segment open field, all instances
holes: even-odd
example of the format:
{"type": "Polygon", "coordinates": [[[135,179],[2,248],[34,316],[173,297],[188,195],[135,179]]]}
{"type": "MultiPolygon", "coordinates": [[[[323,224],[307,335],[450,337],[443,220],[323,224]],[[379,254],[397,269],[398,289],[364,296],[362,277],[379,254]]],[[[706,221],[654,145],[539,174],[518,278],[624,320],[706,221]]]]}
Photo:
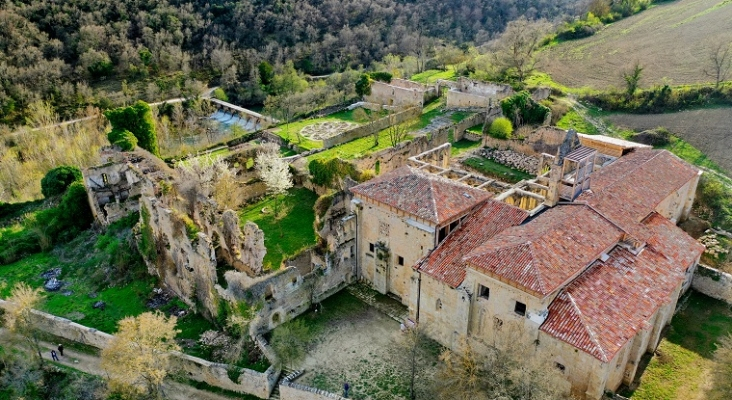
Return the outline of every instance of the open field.
{"type": "Polygon", "coordinates": [[[274,133],[283,138],[291,141],[301,147],[307,150],[318,148],[322,148],[323,144],[321,140],[316,140],[303,136],[297,136],[301,132],[303,128],[317,124],[328,122],[346,122],[351,124],[360,125],[354,120],[353,111],[345,110],[319,118],[307,119],[280,125],[279,127],[271,130],[274,133]]]}
{"type": "MultiPolygon", "coordinates": [[[[409,352],[402,346],[406,336],[401,333],[399,323],[364,303],[344,290],[322,302],[321,312],[304,314],[294,320],[303,322],[308,327],[307,342],[307,353],[303,360],[293,365],[294,369],[304,370],[305,374],[295,382],[342,395],[343,382],[348,382],[351,388],[350,398],[367,400],[386,399],[409,399],[409,352]]],[[[417,399],[428,399],[426,392],[438,365],[438,358],[441,348],[435,341],[427,340],[417,350],[418,368],[415,389],[417,399]]]]}
{"type": "Polygon", "coordinates": [[[713,108],[685,111],[676,113],[643,115],[627,114],[612,114],[607,117],[612,123],[620,127],[626,127],[638,131],[662,126],[703,152],[707,156],[729,174],[732,173],[732,154],[729,150],[729,146],[732,142],[732,128],[729,123],[732,119],[732,108],[713,108]]]}
{"type": "Polygon", "coordinates": [[[701,400],[706,398],[706,392],[714,385],[711,377],[712,357],[717,341],[732,330],[732,312],[729,305],[693,291],[679,313],[675,315],[665,337],[640,377],[636,376],[639,386],[633,390],[621,394],[628,396],[632,400],[701,400]]]}
{"type": "Polygon", "coordinates": [[[305,188],[298,188],[289,190],[288,195],[280,197],[276,205],[274,197],[269,197],[261,201],[248,206],[239,212],[242,223],[249,221],[255,222],[264,233],[264,239],[267,252],[264,258],[265,268],[274,270],[278,269],[284,259],[295,254],[304,248],[316,244],[314,226],[315,214],[313,208],[318,196],[305,188]],[[275,207],[279,208],[277,219],[274,213],[275,207]]]}
{"type": "Polygon", "coordinates": [[[645,11],[607,26],[595,35],[583,39],[563,42],[544,51],[546,59],[540,69],[550,74],[555,81],[570,87],[592,87],[598,89],[623,86],[621,73],[631,67],[637,60],[644,68],[641,80],[641,87],[648,87],[667,81],[674,85],[710,82],[711,78],[702,72],[711,68],[708,53],[716,39],[724,39],[728,42],[732,41],[732,31],[729,24],[732,19],[732,0],[679,0],[661,3],[645,11]]]}

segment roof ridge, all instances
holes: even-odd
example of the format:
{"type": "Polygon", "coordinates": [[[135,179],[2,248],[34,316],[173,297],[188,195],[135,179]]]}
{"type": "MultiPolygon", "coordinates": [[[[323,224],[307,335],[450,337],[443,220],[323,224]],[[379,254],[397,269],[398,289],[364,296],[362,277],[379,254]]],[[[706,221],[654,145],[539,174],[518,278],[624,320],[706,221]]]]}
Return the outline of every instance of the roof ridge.
{"type": "Polygon", "coordinates": [[[576,303],[576,302],[571,294],[565,292],[565,293],[571,304],[577,313],[580,319],[581,324],[587,333],[589,338],[592,342],[597,348],[601,354],[602,360],[606,362],[609,361],[606,353],[604,349],[597,338],[597,334],[591,329],[585,321],[586,319],[584,315],[576,303]]]}
{"type": "Polygon", "coordinates": [[[439,221],[440,219],[437,202],[435,194],[435,189],[434,185],[436,181],[437,180],[430,179],[430,177],[426,175],[424,175],[427,180],[428,180],[429,184],[429,188],[430,192],[429,197],[431,199],[432,203],[432,208],[434,216],[436,221],[439,221]]]}

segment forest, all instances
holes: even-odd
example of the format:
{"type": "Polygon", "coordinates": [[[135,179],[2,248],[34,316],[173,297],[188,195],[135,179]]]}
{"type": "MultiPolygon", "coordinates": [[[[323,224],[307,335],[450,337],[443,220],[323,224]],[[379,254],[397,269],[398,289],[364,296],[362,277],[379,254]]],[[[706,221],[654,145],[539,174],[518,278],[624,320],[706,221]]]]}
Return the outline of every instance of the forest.
{"type": "Polygon", "coordinates": [[[568,20],[583,13],[588,6],[584,0],[456,0],[447,2],[434,0],[262,0],[226,1],[137,0],[110,2],[98,0],[40,1],[3,1],[0,8],[0,124],[15,126],[27,123],[30,105],[38,101],[48,102],[61,119],[78,116],[89,105],[104,109],[128,103],[141,97],[149,101],[185,94],[204,83],[223,85],[241,105],[263,104],[266,94],[260,90],[260,64],[282,65],[289,61],[303,74],[320,75],[365,67],[389,54],[417,57],[421,71],[439,48],[447,45],[466,48],[468,44],[478,46],[491,40],[503,30],[508,22],[524,15],[527,19],[568,20]]]}

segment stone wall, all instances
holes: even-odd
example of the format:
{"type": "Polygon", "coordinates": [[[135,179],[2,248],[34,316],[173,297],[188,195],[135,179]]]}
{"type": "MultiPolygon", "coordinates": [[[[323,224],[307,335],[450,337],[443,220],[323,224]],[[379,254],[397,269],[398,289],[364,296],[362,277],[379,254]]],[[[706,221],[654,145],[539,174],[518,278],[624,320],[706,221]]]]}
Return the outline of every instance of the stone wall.
{"type": "Polygon", "coordinates": [[[706,266],[699,264],[695,272],[691,287],[695,290],[710,297],[732,304],[732,275],[728,273],[706,266]]]}
{"type": "Polygon", "coordinates": [[[447,91],[447,97],[446,108],[486,108],[493,102],[493,98],[470,93],[466,93],[454,90],[447,91]]]}
{"type": "Polygon", "coordinates": [[[323,140],[323,148],[325,149],[363,137],[367,136],[387,128],[392,125],[398,124],[420,116],[422,111],[420,107],[412,107],[401,112],[382,118],[371,123],[362,125],[342,133],[342,134],[329,138],[323,140]]]}
{"type": "Polygon", "coordinates": [[[285,400],[345,400],[347,399],[337,394],[291,382],[284,382],[279,386],[280,390],[280,399],[285,400]]]}
{"type": "Polygon", "coordinates": [[[371,94],[364,96],[364,101],[392,106],[423,106],[425,99],[425,94],[428,89],[424,87],[414,88],[408,88],[377,81],[371,82],[371,94]]]}
{"type": "MultiPolygon", "coordinates": [[[[241,374],[237,382],[232,382],[227,373],[229,365],[212,362],[178,352],[171,352],[171,364],[185,372],[188,379],[206,383],[213,386],[241,393],[251,394],[264,399],[268,398],[281,371],[273,366],[263,373],[246,369],[241,369],[241,374]]],[[[36,325],[40,330],[62,338],[93,347],[101,350],[108,347],[114,336],[104,332],[75,323],[69,320],[39,311],[33,310],[32,314],[36,325]]],[[[5,309],[12,307],[12,303],[0,299],[0,308],[5,309]]]]}
{"type": "Polygon", "coordinates": [[[483,141],[484,147],[488,147],[503,150],[509,149],[521,153],[534,156],[538,156],[543,153],[551,154],[555,154],[566,136],[566,131],[559,128],[551,127],[540,127],[532,132],[523,139],[511,139],[507,140],[497,139],[487,135],[484,136],[483,141]]]}

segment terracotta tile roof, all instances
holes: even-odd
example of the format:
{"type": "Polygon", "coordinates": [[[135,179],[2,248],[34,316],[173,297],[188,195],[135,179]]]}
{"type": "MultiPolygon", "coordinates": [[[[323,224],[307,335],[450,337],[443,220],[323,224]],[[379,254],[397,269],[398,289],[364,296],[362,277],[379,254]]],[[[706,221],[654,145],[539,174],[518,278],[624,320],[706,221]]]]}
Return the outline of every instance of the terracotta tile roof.
{"type": "Polygon", "coordinates": [[[623,247],[616,247],[605,262],[598,260],[584,273],[563,290],[550,306],[548,318],[541,326],[540,330],[581,350],[604,362],[608,362],[614,358],[617,353],[640,329],[649,327],[651,318],[660,307],[669,302],[674,291],[684,280],[684,267],[671,261],[652,249],[646,248],[637,257],[623,247]]]}
{"type": "Polygon", "coordinates": [[[643,221],[642,226],[648,235],[643,238],[647,245],[667,258],[671,262],[681,268],[686,268],[698,259],[704,251],[704,246],[670,221],[657,213],[650,214],[652,215],[643,221]]]}
{"type": "Polygon", "coordinates": [[[351,191],[356,194],[393,207],[438,225],[450,221],[464,213],[493,195],[488,192],[407,166],[395,170],[352,188],[351,191]]]}
{"type": "Polygon", "coordinates": [[[509,227],[518,225],[528,217],[528,213],[521,209],[504,203],[490,200],[469,216],[458,230],[453,232],[433,251],[423,260],[415,266],[422,272],[444,282],[454,288],[459,286],[465,278],[466,264],[463,258],[474,249],[504,230],[509,227]]]}
{"type": "Polygon", "coordinates": [[[472,251],[465,259],[471,267],[542,298],[558,289],[574,276],[580,272],[623,237],[622,231],[589,207],[582,205],[564,205],[552,208],[524,225],[507,229],[497,236],[472,251]]]}
{"type": "Polygon", "coordinates": [[[697,175],[699,170],[683,161],[666,150],[638,149],[626,155],[621,157],[610,165],[594,173],[591,178],[591,191],[583,193],[577,200],[586,202],[624,228],[640,221],[647,216],[667,197],[697,175]]]}

